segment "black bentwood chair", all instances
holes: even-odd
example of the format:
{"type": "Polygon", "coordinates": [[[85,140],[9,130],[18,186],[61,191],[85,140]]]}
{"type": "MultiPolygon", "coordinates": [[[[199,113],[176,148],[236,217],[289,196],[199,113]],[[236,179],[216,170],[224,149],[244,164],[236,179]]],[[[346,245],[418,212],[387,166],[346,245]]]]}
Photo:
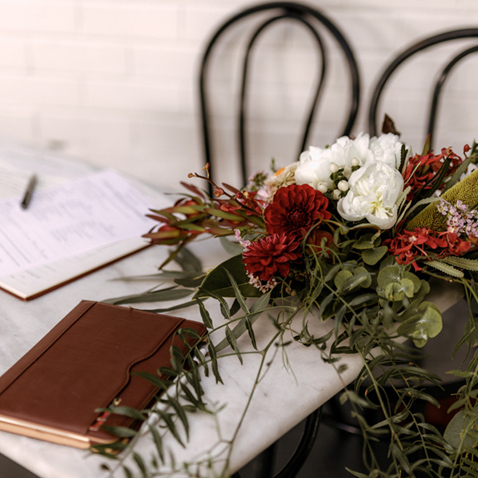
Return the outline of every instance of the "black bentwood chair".
{"type": "Polygon", "coordinates": [[[255,5],[240,11],[224,21],[213,33],[202,54],[199,77],[199,88],[203,146],[205,163],[209,163],[214,178],[215,161],[213,157],[210,104],[208,92],[208,74],[211,57],[213,52],[227,30],[236,25],[249,25],[240,70],[240,92],[237,107],[237,136],[242,182],[246,185],[249,164],[248,157],[247,126],[246,121],[251,63],[251,58],[260,37],[273,26],[283,22],[294,23],[310,32],[318,54],[317,64],[320,68],[312,90],[312,95],[298,143],[296,155],[289,162],[297,161],[300,154],[308,145],[311,128],[324,89],[330,58],[327,49],[330,40],[338,47],[344,58],[349,75],[350,85],[347,90],[350,98],[346,106],[345,123],[341,130],[337,130],[338,136],[350,134],[356,118],[359,106],[360,86],[359,72],[353,52],[340,30],[322,13],[308,5],[294,2],[269,2],[255,5]]]}
{"type": "MultiPolygon", "coordinates": [[[[240,92],[237,107],[237,137],[239,154],[241,179],[244,186],[247,181],[249,163],[248,159],[247,126],[246,120],[248,91],[252,54],[256,47],[258,38],[271,27],[285,21],[296,24],[310,33],[318,55],[318,73],[312,88],[312,95],[300,136],[296,155],[289,162],[296,161],[307,145],[315,115],[322,97],[330,59],[327,54],[328,41],[332,40],[344,58],[349,78],[349,100],[346,106],[344,125],[337,132],[339,136],[350,134],[358,112],[360,92],[360,76],[355,57],[346,39],[337,27],[322,13],[308,5],[294,2],[271,2],[254,5],[231,16],[218,26],[205,46],[201,59],[199,77],[200,108],[204,159],[211,167],[213,180],[216,162],[213,158],[212,135],[210,105],[208,90],[209,67],[212,54],[225,32],[237,24],[246,25],[251,21],[246,33],[247,37],[240,67],[240,92]]],[[[296,476],[313,447],[320,423],[321,408],[311,414],[305,421],[302,436],[294,453],[275,478],[291,478],[296,476]]],[[[262,454],[258,476],[265,478],[272,476],[275,449],[273,445],[262,454]]],[[[236,472],[235,478],[241,476],[236,472]]]]}
{"type": "MultiPolygon", "coordinates": [[[[466,28],[443,32],[418,41],[406,49],[393,59],[384,70],[373,91],[368,113],[368,127],[371,134],[376,135],[378,130],[378,121],[380,121],[382,116],[379,112],[379,108],[382,97],[392,76],[402,64],[416,55],[437,45],[459,40],[474,39],[478,38],[478,28],[466,28]]],[[[427,123],[425,135],[423,139],[424,144],[426,136],[430,135],[430,147],[432,148],[440,102],[444,84],[455,66],[470,55],[474,53],[478,52],[478,45],[467,45],[466,48],[461,47],[450,57],[441,70],[433,83],[431,79],[432,72],[430,75],[430,84],[434,87],[430,94],[427,123]]]]}

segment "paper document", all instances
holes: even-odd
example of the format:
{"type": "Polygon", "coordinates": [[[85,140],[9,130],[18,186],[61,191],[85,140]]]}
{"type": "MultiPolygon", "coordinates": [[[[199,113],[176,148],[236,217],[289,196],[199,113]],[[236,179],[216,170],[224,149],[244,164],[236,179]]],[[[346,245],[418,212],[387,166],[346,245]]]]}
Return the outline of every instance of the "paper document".
{"type": "Polygon", "coordinates": [[[29,208],[25,211],[20,208],[20,198],[16,197],[0,200],[0,276],[4,276],[66,258],[96,248],[105,244],[141,236],[153,225],[153,221],[145,217],[149,205],[143,196],[118,174],[112,171],[106,171],[59,186],[36,192],[29,208]]]}
{"type": "Polygon", "coordinates": [[[144,216],[152,205],[158,208],[169,206],[170,202],[166,197],[140,184],[137,188],[114,171],[103,171],[45,189],[36,190],[28,209],[24,210],[20,207],[21,195],[0,200],[0,288],[24,299],[34,298],[146,247],[149,243],[142,237],[156,222],[144,216]]]}

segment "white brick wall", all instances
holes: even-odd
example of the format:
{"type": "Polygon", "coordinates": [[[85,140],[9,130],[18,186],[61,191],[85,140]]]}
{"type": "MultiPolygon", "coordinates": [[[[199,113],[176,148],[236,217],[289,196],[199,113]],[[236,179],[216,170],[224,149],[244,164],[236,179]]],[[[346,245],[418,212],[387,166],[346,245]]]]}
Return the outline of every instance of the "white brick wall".
{"type": "MultiPolygon", "coordinates": [[[[103,167],[112,166],[169,190],[179,189],[178,182],[202,167],[201,143],[198,125],[196,83],[199,53],[212,29],[223,19],[252,2],[242,0],[0,0],[0,134],[47,147],[62,147],[66,152],[103,167]]],[[[259,50],[253,60],[253,83],[249,102],[251,137],[249,147],[253,168],[267,166],[272,156],[281,164],[295,160],[297,139],[306,102],[310,95],[309,79],[318,71],[314,53],[310,53],[311,37],[305,32],[285,23],[268,32],[259,41],[259,50]],[[272,61],[270,54],[276,55],[278,61],[272,61]]],[[[362,109],[354,133],[366,129],[366,111],[371,89],[385,63],[394,54],[421,37],[447,29],[478,25],[478,2],[474,0],[319,0],[309,0],[309,4],[320,9],[330,17],[352,43],[362,73],[362,109]]],[[[237,45],[243,29],[237,28],[226,36],[227,44],[219,49],[212,63],[213,112],[217,154],[222,164],[217,167],[218,176],[229,182],[236,181],[234,121],[237,45]]],[[[393,116],[405,140],[420,150],[425,119],[423,111],[427,104],[427,77],[435,75],[436,66],[450,55],[448,49],[430,56],[421,56],[400,73],[385,98],[386,111],[393,116]]],[[[476,77],[478,56],[469,59],[450,79],[439,123],[439,145],[453,145],[460,152],[462,143],[474,140],[478,126],[476,77]]],[[[331,67],[330,89],[324,97],[312,142],[320,146],[333,140],[343,123],[347,74],[341,61],[331,67]]],[[[333,57],[338,57],[329,41],[333,57]]]]}

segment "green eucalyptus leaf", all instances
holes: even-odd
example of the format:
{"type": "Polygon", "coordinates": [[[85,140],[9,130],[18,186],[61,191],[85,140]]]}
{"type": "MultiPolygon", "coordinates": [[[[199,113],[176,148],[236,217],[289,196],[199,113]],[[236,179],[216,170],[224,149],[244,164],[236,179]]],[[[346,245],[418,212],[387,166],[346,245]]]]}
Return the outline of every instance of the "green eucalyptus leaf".
{"type": "Polygon", "coordinates": [[[415,283],[411,280],[407,278],[402,278],[400,282],[401,288],[405,294],[408,298],[412,298],[414,296],[415,288],[415,283]]]}
{"type": "Polygon", "coordinates": [[[362,252],[362,258],[365,263],[369,265],[374,265],[378,263],[388,251],[388,247],[386,246],[381,246],[371,249],[367,249],[362,252]]]}
{"type": "Polygon", "coordinates": [[[368,284],[370,287],[371,281],[370,274],[366,271],[356,273],[355,269],[353,275],[347,279],[342,283],[342,288],[343,292],[347,292],[347,293],[360,286],[363,287],[368,287],[363,284],[368,284]]]}
{"type": "MultiPolygon", "coordinates": [[[[411,281],[413,284],[413,292],[416,293],[420,290],[422,284],[420,279],[414,274],[408,271],[404,271],[402,274],[402,278],[411,281]]],[[[407,295],[409,297],[413,297],[408,295],[407,295]]]]}
{"type": "Polygon", "coordinates": [[[327,282],[334,278],[337,273],[337,272],[341,270],[341,264],[336,264],[328,271],[324,279],[324,282],[327,282]]]}
{"type": "Polygon", "coordinates": [[[433,303],[425,301],[421,303],[417,310],[418,314],[407,320],[401,323],[397,330],[399,334],[411,336],[414,342],[417,347],[423,347],[429,339],[436,336],[442,331],[442,319],[440,311],[433,303]]]}
{"type": "Polygon", "coordinates": [[[207,296],[209,291],[213,293],[224,298],[224,297],[235,298],[236,296],[233,286],[232,286],[227,272],[229,272],[234,279],[241,294],[245,297],[259,297],[263,294],[257,288],[250,284],[242,259],[242,255],[237,255],[227,260],[208,273],[200,287],[194,298],[199,298],[207,296]]]}
{"type": "MultiPolygon", "coordinates": [[[[402,301],[404,297],[405,293],[405,291],[401,283],[397,282],[391,282],[385,287],[384,292],[385,296],[388,300],[395,301],[402,301]]],[[[412,283],[412,287],[413,289],[413,285],[412,283]]]]}
{"type": "Polygon", "coordinates": [[[401,268],[397,265],[391,265],[393,266],[386,267],[381,270],[380,271],[377,278],[378,285],[380,288],[385,290],[390,283],[399,282],[401,278],[401,268]]]}
{"type": "Polygon", "coordinates": [[[367,279],[360,282],[360,286],[363,288],[368,288],[371,286],[372,282],[372,278],[370,273],[365,267],[361,266],[357,266],[354,270],[353,272],[354,276],[361,276],[366,275],[367,279]]]}
{"type": "Polygon", "coordinates": [[[371,240],[366,240],[362,237],[354,243],[353,247],[354,249],[363,250],[373,249],[375,247],[373,242],[369,241],[371,240]]]}
{"type": "Polygon", "coordinates": [[[339,292],[342,292],[344,287],[344,283],[349,279],[353,277],[353,273],[351,271],[347,270],[341,270],[335,275],[334,279],[334,283],[336,287],[339,292]]]}
{"type": "MultiPolygon", "coordinates": [[[[455,448],[463,450],[462,442],[465,447],[476,447],[476,440],[470,436],[469,432],[470,428],[474,428],[476,424],[476,419],[472,420],[470,416],[470,412],[466,412],[465,410],[460,410],[449,422],[444,433],[444,437],[447,442],[455,448]]],[[[475,406],[474,410],[475,418],[478,411],[478,406],[475,406]]]]}

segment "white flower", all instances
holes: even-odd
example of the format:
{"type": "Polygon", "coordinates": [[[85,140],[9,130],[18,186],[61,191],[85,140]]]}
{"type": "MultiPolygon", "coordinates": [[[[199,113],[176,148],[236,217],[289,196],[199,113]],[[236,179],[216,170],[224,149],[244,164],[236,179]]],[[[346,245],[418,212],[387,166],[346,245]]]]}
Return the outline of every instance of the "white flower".
{"type": "MultiPolygon", "coordinates": [[[[398,169],[400,165],[402,143],[399,140],[399,136],[389,133],[376,137],[371,137],[369,147],[373,155],[375,161],[382,161],[398,169]]],[[[411,147],[407,145],[404,145],[408,152],[407,155],[407,159],[411,154],[411,147]]]]}
{"type": "MultiPolygon", "coordinates": [[[[331,190],[334,186],[329,175],[334,172],[336,168],[343,168],[344,176],[349,179],[353,167],[362,166],[378,160],[396,168],[399,168],[402,144],[397,135],[389,134],[370,138],[369,135],[360,133],[354,140],[346,136],[339,138],[331,147],[324,149],[311,146],[308,151],[303,152],[300,157],[300,163],[295,172],[295,179],[297,184],[307,184],[319,190],[331,190]]],[[[410,148],[406,147],[410,155],[410,148]]]]}
{"type": "Polygon", "coordinates": [[[339,214],[348,221],[358,221],[365,218],[370,223],[376,225],[382,229],[390,229],[397,221],[397,200],[403,190],[403,178],[396,168],[382,161],[376,161],[367,164],[352,174],[349,179],[350,190],[344,198],[340,199],[337,206],[339,214]]]}
{"type": "Polygon", "coordinates": [[[315,189],[323,189],[328,190],[334,185],[330,178],[331,172],[330,168],[333,163],[330,158],[331,157],[331,153],[330,149],[323,149],[314,147],[310,147],[308,151],[303,152],[300,156],[300,163],[295,172],[295,180],[297,185],[307,184],[311,186],[315,189]]]}

